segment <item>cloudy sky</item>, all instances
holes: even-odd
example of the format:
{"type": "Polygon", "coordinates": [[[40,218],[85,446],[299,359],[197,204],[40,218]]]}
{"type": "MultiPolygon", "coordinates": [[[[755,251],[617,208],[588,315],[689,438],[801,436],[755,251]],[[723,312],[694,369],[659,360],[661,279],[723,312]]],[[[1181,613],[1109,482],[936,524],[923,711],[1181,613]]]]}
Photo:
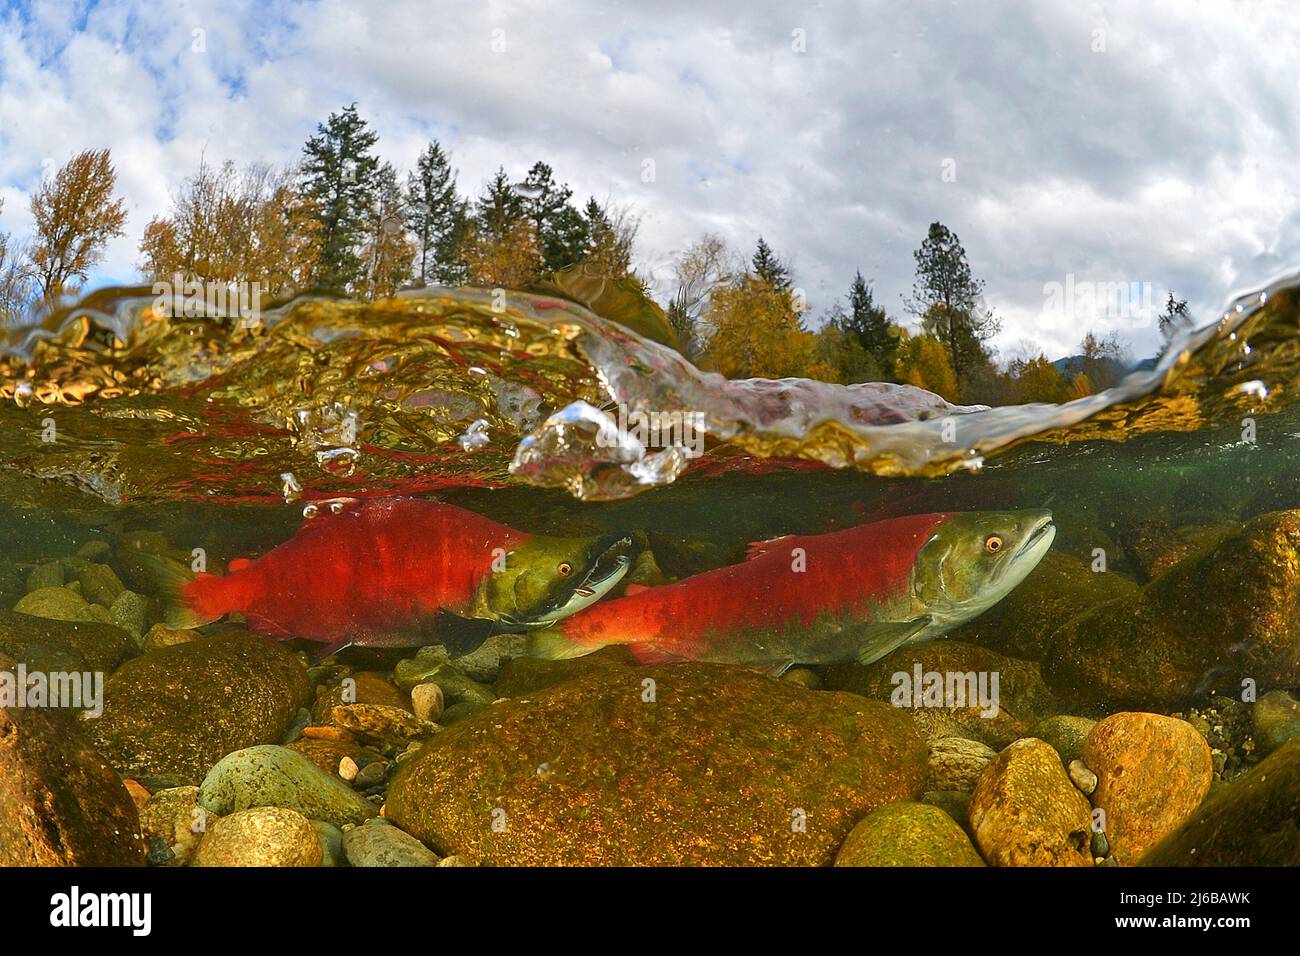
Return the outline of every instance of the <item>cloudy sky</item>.
{"type": "Polygon", "coordinates": [[[94,283],[136,280],[139,233],[201,159],[293,161],[318,122],[353,100],[380,135],[379,153],[405,171],[430,137],[449,148],[464,192],[477,192],[500,164],[516,177],[542,158],[580,195],[631,203],[641,216],[640,271],[666,283],[673,255],[707,230],[748,253],[760,233],[788,261],[816,316],[844,292],[856,268],[874,283],[877,297],[902,318],[914,268],[912,252],[936,218],[957,231],[1005,329],[996,341],[1006,355],[1030,339],[1054,357],[1069,353],[1087,328],[1119,331],[1141,356],[1154,347],[1153,317],[1171,287],[1207,318],[1234,292],[1300,265],[1299,8],[1234,0],[1141,0],[1102,3],[978,2],[628,2],[265,2],[3,1],[0,17],[0,229],[22,236],[31,228],[27,197],[42,175],[85,147],[111,147],[129,210],[128,235],[112,245],[94,283]]]}

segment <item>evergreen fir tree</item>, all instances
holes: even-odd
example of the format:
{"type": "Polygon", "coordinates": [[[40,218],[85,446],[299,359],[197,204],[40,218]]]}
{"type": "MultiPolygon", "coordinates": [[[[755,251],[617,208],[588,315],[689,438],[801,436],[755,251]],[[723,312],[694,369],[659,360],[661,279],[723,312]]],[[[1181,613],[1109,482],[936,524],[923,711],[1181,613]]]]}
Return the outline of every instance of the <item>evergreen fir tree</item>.
{"type": "Polygon", "coordinates": [[[532,222],[540,243],[545,267],[549,271],[556,271],[580,261],[584,256],[589,237],[587,221],[571,203],[572,191],[570,187],[556,182],[552,169],[548,164],[538,161],[533,166],[517,190],[523,198],[525,213],[532,222]]]}
{"type": "Polygon", "coordinates": [[[898,337],[891,328],[891,324],[884,308],[874,303],[873,295],[870,287],[858,270],[850,287],[848,310],[841,321],[844,329],[852,334],[870,357],[883,375],[891,376],[898,345],[898,337]]]}
{"type": "Polygon", "coordinates": [[[773,288],[779,291],[789,291],[792,286],[787,267],[778,259],[761,235],[758,240],[756,250],[751,261],[754,274],[769,282],[773,288]]]}
{"type": "Polygon", "coordinates": [[[458,252],[465,235],[468,217],[467,203],[457,194],[455,173],[451,168],[446,154],[438,142],[432,141],[417,160],[417,169],[409,175],[406,189],[407,225],[415,239],[416,247],[415,277],[421,285],[458,283],[464,280],[464,266],[459,260],[458,252]]]}
{"type": "Polygon", "coordinates": [[[365,279],[365,264],[360,253],[374,199],[375,178],[380,162],[371,151],[378,137],[359,116],[354,102],[339,113],[334,113],[305,144],[301,169],[301,196],[310,203],[319,226],[319,255],[315,271],[315,282],[319,288],[341,292],[358,287],[365,279]]]}

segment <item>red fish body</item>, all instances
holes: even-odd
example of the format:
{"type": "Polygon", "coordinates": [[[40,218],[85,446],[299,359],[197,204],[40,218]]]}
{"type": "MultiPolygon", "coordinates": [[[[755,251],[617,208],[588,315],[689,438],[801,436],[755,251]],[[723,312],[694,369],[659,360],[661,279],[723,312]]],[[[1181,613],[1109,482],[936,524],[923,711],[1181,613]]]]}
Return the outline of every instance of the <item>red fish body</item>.
{"type": "Polygon", "coordinates": [[[1025,578],[1050,546],[1056,532],[1047,511],[933,513],[895,518],[824,535],[780,538],[752,546],[748,560],[664,586],[641,590],[589,607],[533,638],[532,653],[544,657],[577,657],[606,645],[625,644],[642,661],[685,659],[747,664],[778,672],[794,662],[821,664],[874,660],[905,644],[929,640],[988,609],[1025,578]]]}
{"type": "Polygon", "coordinates": [[[843,656],[842,628],[856,621],[881,620],[910,608],[909,581],[917,553],[946,514],[932,514],[902,518],[818,536],[790,536],[752,546],[748,561],[693,576],[671,585],[647,589],[590,607],[562,623],[563,635],[574,644],[594,649],[605,644],[626,644],[643,661],[674,658],[775,664],[795,660],[808,662],[843,656]]]}
{"type": "Polygon", "coordinates": [[[532,536],[452,505],[412,498],[347,502],[337,514],[325,508],[307,522],[295,537],[253,561],[233,561],[228,575],[200,574],[181,588],[181,596],[191,610],[209,620],[234,612],[243,613],[252,628],[276,637],[296,637],[331,643],[397,633],[430,621],[441,612],[468,614],[482,579],[491,572],[494,558],[525,543],[532,536]]]}

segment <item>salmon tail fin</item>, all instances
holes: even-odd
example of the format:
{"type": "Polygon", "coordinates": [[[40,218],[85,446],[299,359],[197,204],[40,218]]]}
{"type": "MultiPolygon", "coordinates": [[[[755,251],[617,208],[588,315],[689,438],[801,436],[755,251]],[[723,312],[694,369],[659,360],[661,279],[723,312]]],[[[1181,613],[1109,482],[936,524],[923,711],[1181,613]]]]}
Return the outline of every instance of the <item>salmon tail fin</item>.
{"type": "Polygon", "coordinates": [[[528,638],[526,656],[546,660],[561,660],[581,657],[599,650],[602,645],[576,641],[565,634],[561,628],[553,627],[530,632],[528,638]]]}
{"type": "Polygon", "coordinates": [[[217,610],[213,605],[212,586],[222,579],[208,574],[195,574],[179,561],[146,552],[140,552],[135,556],[141,568],[155,588],[162,610],[163,622],[171,629],[190,629],[211,623],[223,616],[226,610],[217,610]]]}

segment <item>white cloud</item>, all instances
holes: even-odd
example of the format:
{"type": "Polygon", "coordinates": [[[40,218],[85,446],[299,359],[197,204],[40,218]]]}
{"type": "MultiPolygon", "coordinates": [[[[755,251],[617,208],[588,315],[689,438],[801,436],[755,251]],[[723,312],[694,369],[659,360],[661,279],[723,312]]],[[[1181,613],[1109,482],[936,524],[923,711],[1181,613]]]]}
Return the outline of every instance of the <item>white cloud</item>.
{"type": "MultiPolygon", "coordinates": [[[[450,148],[464,190],[478,190],[500,164],[516,176],[542,158],[579,194],[632,202],[642,215],[641,258],[651,268],[709,229],[749,251],[760,232],[786,259],[817,310],[842,293],[859,267],[895,313],[912,284],[912,253],[932,220],[943,220],[962,237],[991,306],[1004,318],[1003,345],[1034,338],[1053,355],[1069,352],[1088,323],[1044,314],[1044,285],[1053,282],[1150,282],[1159,298],[1171,287],[1208,317],[1233,290],[1298,264],[1300,204],[1292,168],[1298,140],[1293,90],[1300,50],[1277,39],[1293,30],[1295,15],[1282,4],[1157,2],[1048,5],[1025,0],[992,8],[970,4],[795,4],[762,0],[744,5],[501,2],[431,7],[428,3],[146,3],[109,0],[88,4],[42,2],[9,14],[0,31],[0,195],[7,197],[2,226],[20,233],[28,227],[24,196],[38,181],[43,162],[61,162],[81,147],[111,146],[130,210],[129,235],[112,245],[98,280],[133,280],[139,233],[200,158],[292,161],[318,121],[354,99],[379,133],[383,156],[405,170],[431,135],[450,148]],[[944,160],[955,161],[956,182],[943,181],[944,160]],[[641,181],[646,159],[655,161],[655,182],[641,181]],[[806,53],[793,48],[795,30],[806,40],[806,53]]],[[[1151,349],[1155,332],[1097,316],[1096,328],[1120,328],[1142,353],[1151,349]]]]}

